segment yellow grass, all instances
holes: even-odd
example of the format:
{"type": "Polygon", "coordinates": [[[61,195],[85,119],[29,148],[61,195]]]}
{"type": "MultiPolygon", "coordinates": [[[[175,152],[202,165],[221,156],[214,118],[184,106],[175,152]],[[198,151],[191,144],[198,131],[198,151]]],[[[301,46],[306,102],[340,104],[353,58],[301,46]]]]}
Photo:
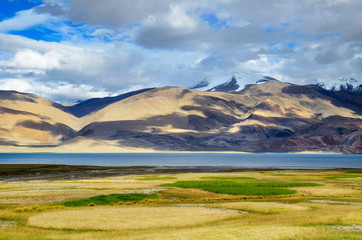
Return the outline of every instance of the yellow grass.
{"type": "Polygon", "coordinates": [[[124,239],[131,240],[200,239],[211,240],[215,239],[230,240],[243,239],[247,240],[254,239],[302,240],[313,239],[359,239],[362,231],[350,230],[353,225],[362,226],[362,204],[360,180],[355,178],[347,179],[327,179],[320,177],[329,174],[342,174],[344,171],[312,170],[290,170],[288,171],[252,171],[213,173],[154,174],[140,175],[135,174],[115,177],[75,180],[39,181],[0,183],[0,222],[5,222],[0,229],[0,239],[37,239],[108,240],[124,239]],[[260,196],[235,196],[211,193],[197,189],[187,189],[175,188],[165,189],[160,185],[166,181],[142,181],[134,180],[145,176],[150,177],[175,176],[180,180],[198,180],[202,177],[212,176],[253,177],[258,181],[313,182],[322,184],[322,186],[296,188],[298,193],[291,195],[258,197],[260,196]],[[118,206],[90,207],[57,209],[53,204],[68,200],[86,198],[97,195],[106,195],[114,193],[139,192],[156,191],[159,199],[149,202],[118,206]],[[234,209],[247,211],[249,213],[236,213],[234,209]],[[5,227],[8,222],[15,223],[5,227]]]}
{"type": "Polygon", "coordinates": [[[304,211],[309,209],[309,207],[293,204],[288,204],[272,202],[234,202],[232,203],[228,203],[218,204],[212,205],[212,207],[232,209],[248,211],[252,211],[266,213],[273,213],[291,211],[304,211]]]}
{"type": "Polygon", "coordinates": [[[293,188],[299,192],[299,193],[312,195],[318,197],[334,196],[334,197],[338,196],[351,195],[360,195],[362,194],[362,190],[344,188],[334,187],[330,187],[326,186],[328,187],[321,187],[317,188],[309,187],[293,188]]]}
{"type": "Polygon", "coordinates": [[[240,215],[239,213],[235,212],[226,211],[201,208],[160,207],[130,207],[126,208],[112,207],[99,207],[95,208],[89,208],[74,210],[43,213],[38,215],[31,216],[28,221],[28,225],[46,228],[67,229],[77,229],[116,230],[142,229],[171,227],[188,226],[200,224],[208,222],[219,221],[228,218],[240,215]]]}
{"type": "Polygon", "coordinates": [[[190,230],[192,231],[185,231],[179,232],[166,236],[159,236],[152,238],[147,239],[172,240],[196,239],[213,240],[238,240],[242,239],[255,240],[263,240],[286,239],[295,239],[302,236],[313,232],[313,228],[303,227],[272,226],[263,227],[257,226],[234,225],[230,226],[217,227],[217,229],[208,227],[209,228],[190,230]]]}
{"type": "Polygon", "coordinates": [[[343,224],[349,225],[347,224],[353,224],[362,225],[362,207],[360,207],[358,211],[347,214],[342,220],[343,224]]]}
{"type": "Polygon", "coordinates": [[[246,214],[244,218],[244,222],[251,222],[255,224],[268,225],[283,225],[294,226],[317,225],[328,225],[349,224],[351,225],[359,223],[354,220],[354,214],[360,212],[361,207],[354,205],[342,205],[320,204],[303,204],[301,205],[311,208],[304,211],[287,211],[275,214],[246,214]],[[352,215],[350,221],[343,221],[343,217],[352,215]]]}

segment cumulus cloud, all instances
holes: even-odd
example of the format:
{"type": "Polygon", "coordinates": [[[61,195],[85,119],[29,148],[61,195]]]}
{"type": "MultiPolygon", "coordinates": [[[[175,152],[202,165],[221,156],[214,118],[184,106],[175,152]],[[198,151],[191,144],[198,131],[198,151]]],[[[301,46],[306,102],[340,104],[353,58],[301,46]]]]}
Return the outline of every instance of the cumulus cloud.
{"type": "Polygon", "coordinates": [[[74,102],[78,100],[85,100],[91,98],[108,96],[112,93],[102,90],[104,89],[96,89],[92,86],[83,84],[77,85],[65,82],[50,82],[46,83],[42,82],[38,82],[33,79],[17,79],[11,78],[9,79],[0,79],[0,85],[2,90],[16,90],[22,92],[29,92],[46,98],[50,98],[56,101],[63,102],[74,102]]]}
{"type": "Polygon", "coordinates": [[[157,1],[141,0],[136,1],[118,0],[43,0],[43,4],[33,9],[18,12],[15,17],[0,22],[0,57],[0,79],[16,79],[24,81],[24,86],[49,86],[41,92],[57,99],[61,97],[70,99],[71,95],[60,95],[50,89],[60,89],[71,92],[70,87],[83,90],[76,93],[83,98],[87,96],[95,96],[97,91],[102,94],[116,94],[139,88],[170,85],[187,87],[206,77],[228,79],[228,72],[250,71],[269,75],[285,81],[297,83],[313,83],[331,80],[341,76],[362,74],[361,62],[362,54],[362,16],[360,12],[362,2],[358,0],[331,1],[327,0],[310,1],[214,0],[161,0],[157,1]],[[40,24],[50,26],[51,30],[63,37],[57,42],[42,40],[37,41],[25,37],[12,35],[10,30],[23,30],[40,24]],[[53,26],[45,23],[50,20],[57,23],[53,26]]]}
{"type": "MultiPolygon", "coordinates": [[[[68,43],[52,43],[33,40],[19,36],[0,34],[0,51],[5,51],[14,54],[7,59],[0,61],[0,78],[7,79],[11,78],[24,79],[24,83],[28,83],[29,78],[34,86],[54,84],[54,89],[64,89],[63,83],[78,89],[83,88],[76,96],[83,99],[93,95],[97,88],[100,92],[112,94],[123,92],[130,89],[151,87],[167,85],[181,85],[186,86],[202,77],[202,74],[193,68],[194,61],[203,53],[199,51],[153,51],[126,43],[94,43],[84,44],[80,46],[68,43]],[[92,90],[83,86],[92,86],[92,90]]],[[[24,91],[21,83],[11,85],[15,90],[24,91]]],[[[49,91],[54,99],[60,96],[53,91],[49,91]]],[[[75,97],[70,94],[63,94],[63,97],[75,97]]],[[[0,88],[4,88],[4,85],[0,84],[0,88]]]]}
{"type": "Polygon", "coordinates": [[[169,4],[174,0],[159,0],[155,1],[143,0],[132,1],[122,0],[83,0],[61,1],[51,1],[47,0],[43,2],[47,5],[38,7],[37,10],[42,13],[49,13],[58,16],[64,16],[70,19],[76,23],[86,23],[99,26],[119,27],[141,21],[151,14],[167,11],[169,8],[169,4]]]}
{"type": "Polygon", "coordinates": [[[178,29],[186,31],[191,31],[195,30],[198,24],[198,22],[194,19],[188,15],[186,13],[184,9],[183,9],[179,6],[171,4],[170,7],[170,11],[168,15],[167,16],[167,20],[172,28],[178,29]]]}
{"type": "Polygon", "coordinates": [[[15,53],[15,55],[8,60],[6,61],[0,61],[0,67],[24,68],[33,69],[41,69],[46,70],[51,69],[60,68],[60,57],[61,57],[59,53],[55,51],[50,51],[46,53],[43,55],[40,53],[36,51],[29,49],[23,49],[15,53]]]}

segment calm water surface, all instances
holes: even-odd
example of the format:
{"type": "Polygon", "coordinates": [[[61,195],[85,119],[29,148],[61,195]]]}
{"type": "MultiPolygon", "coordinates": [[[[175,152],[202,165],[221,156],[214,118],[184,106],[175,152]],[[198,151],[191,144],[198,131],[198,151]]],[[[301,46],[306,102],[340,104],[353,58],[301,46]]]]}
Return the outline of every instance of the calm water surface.
{"type": "Polygon", "coordinates": [[[302,168],[307,169],[340,168],[362,168],[362,155],[336,154],[248,154],[226,153],[75,153],[0,153],[0,164],[56,164],[79,165],[116,166],[225,166],[241,168],[271,168],[294,169],[302,168]]]}

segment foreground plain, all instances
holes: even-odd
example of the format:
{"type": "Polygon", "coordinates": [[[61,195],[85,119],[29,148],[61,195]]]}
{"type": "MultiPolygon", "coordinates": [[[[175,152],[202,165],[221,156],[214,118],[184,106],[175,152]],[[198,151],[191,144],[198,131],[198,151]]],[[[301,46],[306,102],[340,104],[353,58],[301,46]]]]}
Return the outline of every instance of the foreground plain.
{"type": "Polygon", "coordinates": [[[286,239],[341,240],[362,239],[362,169],[353,170],[297,170],[249,171],[206,173],[167,173],[133,174],[83,179],[68,179],[9,181],[0,182],[0,240],[11,239],[43,240],[48,239],[224,239],[286,239]],[[230,186],[254,190],[245,194],[233,193],[229,195],[230,186]],[[269,191],[261,191],[264,187],[286,189],[273,194],[269,191]],[[81,200],[82,206],[66,207],[71,203],[81,200]],[[89,200],[97,199],[97,205],[92,202],[82,204],[89,200]],[[131,202],[129,196],[133,197],[131,202]]]}

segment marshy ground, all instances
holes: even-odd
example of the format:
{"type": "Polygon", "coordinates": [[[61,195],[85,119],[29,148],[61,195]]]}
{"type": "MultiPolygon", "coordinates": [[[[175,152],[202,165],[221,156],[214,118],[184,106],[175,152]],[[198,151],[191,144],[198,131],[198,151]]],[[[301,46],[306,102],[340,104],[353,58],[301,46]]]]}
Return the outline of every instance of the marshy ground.
{"type": "Polygon", "coordinates": [[[209,172],[198,173],[195,169],[187,172],[162,170],[149,173],[149,168],[133,168],[128,172],[123,169],[112,172],[106,168],[98,169],[77,169],[70,167],[69,171],[60,171],[54,166],[9,166],[2,167],[3,179],[0,183],[0,240],[11,239],[43,240],[48,239],[197,239],[282,239],[344,240],[362,239],[362,169],[318,170],[241,170],[209,172]],[[83,175],[73,176],[76,171],[83,171],[83,175]],[[97,170],[106,174],[91,175],[97,170]],[[68,173],[73,170],[73,175],[68,173]]]}

